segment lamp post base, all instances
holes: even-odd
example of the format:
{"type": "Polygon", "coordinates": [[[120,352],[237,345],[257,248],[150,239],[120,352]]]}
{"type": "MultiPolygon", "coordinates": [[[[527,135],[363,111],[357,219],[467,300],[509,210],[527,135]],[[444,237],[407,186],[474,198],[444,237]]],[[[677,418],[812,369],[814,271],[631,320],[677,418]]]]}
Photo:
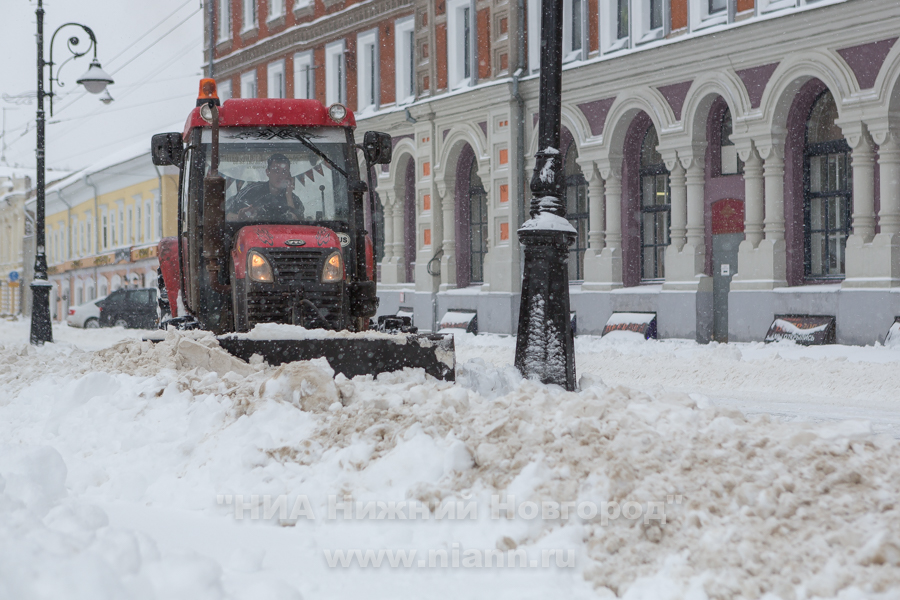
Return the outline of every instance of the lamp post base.
{"type": "Polygon", "coordinates": [[[36,280],[31,283],[32,299],[32,309],[31,320],[30,341],[32,345],[42,345],[46,342],[53,342],[49,302],[50,296],[51,284],[46,281],[36,280]]]}
{"type": "Polygon", "coordinates": [[[573,333],[570,322],[569,284],[567,264],[570,245],[574,242],[574,233],[559,230],[521,229],[518,233],[520,242],[524,247],[524,260],[525,268],[522,291],[515,359],[515,366],[524,376],[537,378],[543,383],[559,385],[569,391],[576,389],[573,333]]]}

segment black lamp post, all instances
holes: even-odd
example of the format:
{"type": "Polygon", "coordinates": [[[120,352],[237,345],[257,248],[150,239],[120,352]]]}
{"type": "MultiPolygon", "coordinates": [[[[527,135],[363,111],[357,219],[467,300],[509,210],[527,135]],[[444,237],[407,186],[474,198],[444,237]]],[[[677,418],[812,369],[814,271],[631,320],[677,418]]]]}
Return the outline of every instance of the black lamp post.
{"type": "Polygon", "coordinates": [[[560,146],[563,12],[563,0],[541,0],[541,50],[539,116],[539,144],[534,172],[530,185],[532,193],[530,217],[517,232],[524,249],[524,272],[515,360],[515,365],[525,377],[538,377],[542,382],[557,384],[572,392],[575,388],[574,344],[570,321],[567,260],[570,246],[575,240],[576,231],[565,217],[566,211],[560,146]]]}
{"type": "Polygon", "coordinates": [[[52,331],[49,302],[51,285],[48,280],[45,244],[45,115],[43,106],[44,98],[49,98],[51,117],[53,113],[53,82],[63,85],[59,78],[59,72],[67,62],[85,55],[93,49],[93,58],[87,72],[76,81],[93,94],[101,94],[113,80],[101,67],[96,55],[97,42],[93,31],[86,26],[76,23],[67,23],[57,28],[51,38],[49,63],[43,59],[43,13],[42,0],[38,0],[36,12],[37,22],[37,146],[36,150],[37,166],[36,182],[35,251],[34,279],[30,286],[32,291],[32,313],[30,339],[32,344],[37,345],[52,341],[52,331]],[[76,48],[80,42],[77,36],[68,37],[67,46],[72,55],[56,69],[56,78],[53,74],[53,43],[60,30],[69,26],[79,27],[88,35],[90,43],[84,51],[79,52],[76,48]],[[44,91],[44,66],[49,67],[49,92],[44,91]]]}

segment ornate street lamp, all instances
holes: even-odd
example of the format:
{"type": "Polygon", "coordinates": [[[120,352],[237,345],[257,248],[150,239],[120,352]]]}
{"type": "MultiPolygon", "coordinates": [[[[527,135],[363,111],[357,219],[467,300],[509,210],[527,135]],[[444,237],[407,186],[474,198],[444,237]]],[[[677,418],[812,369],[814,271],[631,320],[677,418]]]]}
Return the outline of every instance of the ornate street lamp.
{"type": "Polygon", "coordinates": [[[43,105],[45,96],[50,100],[50,115],[53,116],[53,84],[64,85],[59,79],[60,69],[70,61],[85,55],[93,49],[93,59],[86,73],[76,81],[93,94],[101,94],[113,80],[102,68],[96,56],[97,42],[92,29],[78,23],[67,23],[57,28],[51,38],[49,63],[43,59],[43,13],[42,0],[38,0],[37,13],[37,65],[38,69],[37,86],[37,146],[36,150],[37,166],[36,185],[35,252],[34,278],[31,284],[32,296],[32,313],[30,339],[32,344],[37,345],[52,341],[52,330],[49,303],[51,285],[48,279],[45,246],[45,117],[43,105]],[[89,36],[89,46],[83,51],[76,50],[81,41],[76,35],[67,39],[67,46],[72,55],[56,69],[56,78],[53,73],[53,46],[57,34],[65,27],[79,27],[89,36]],[[44,91],[44,66],[49,67],[49,92],[44,91]]]}
{"type": "Polygon", "coordinates": [[[574,342],[570,322],[568,268],[568,247],[575,241],[576,231],[566,218],[565,192],[560,145],[563,10],[563,0],[541,0],[541,45],[539,119],[539,148],[530,187],[532,194],[530,217],[517,232],[524,249],[524,271],[515,360],[515,366],[525,377],[535,377],[546,383],[557,384],[572,392],[575,388],[574,342]]]}

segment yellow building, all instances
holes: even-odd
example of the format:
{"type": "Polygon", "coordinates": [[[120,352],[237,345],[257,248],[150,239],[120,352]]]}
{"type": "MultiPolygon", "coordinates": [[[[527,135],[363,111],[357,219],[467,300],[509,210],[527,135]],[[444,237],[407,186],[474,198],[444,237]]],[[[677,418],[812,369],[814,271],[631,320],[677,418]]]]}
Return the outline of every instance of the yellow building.
{"type": "MultiPolygon", "coordinates": [[[[69,308],[108,294],[122,287],[155,287],[158,264],[156,257],[157,245],[161,237],[176,235],[177,221],[178,169],[171,167],[155,167],[150,160],[149,138],[137,145],[74,174],[46,189],[46,250],[51,284],[51,313],[56,320],[64,320],[69,308]]],[[[27,205],[33,210],[33,198],[27,205]]]]}

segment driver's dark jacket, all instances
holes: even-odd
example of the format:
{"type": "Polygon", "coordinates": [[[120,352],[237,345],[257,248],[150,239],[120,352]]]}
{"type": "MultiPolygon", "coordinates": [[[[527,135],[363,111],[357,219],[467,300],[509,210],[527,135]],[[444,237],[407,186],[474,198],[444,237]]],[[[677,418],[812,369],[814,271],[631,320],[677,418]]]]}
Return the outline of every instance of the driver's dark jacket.
{"type": "Polygon", "coordinates": [[[305,220],[304,208],[298,196],[292,193],[294,206],[290,207],[285,200],[283,192],[276,194],[271,193],[268,182],[253,182],[245,185],[240,192],[226,203],[226,213],[237,213],[247,207],[252,207],[255,212],[259,212],[266,217],[280,217],[286,212],[292,210],[299,213],[299,220],[305,220]]]}

